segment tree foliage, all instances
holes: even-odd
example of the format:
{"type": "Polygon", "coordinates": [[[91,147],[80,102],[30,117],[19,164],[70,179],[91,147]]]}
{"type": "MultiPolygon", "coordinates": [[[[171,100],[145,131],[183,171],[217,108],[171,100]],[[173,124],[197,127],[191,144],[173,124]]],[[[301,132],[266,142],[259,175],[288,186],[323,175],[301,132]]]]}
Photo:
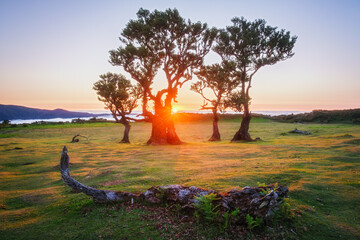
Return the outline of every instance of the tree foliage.
{"type": "Polygon", "coordinates": [[[191,85],[191,90],[192,90],[198,93],[203,97],[206,102],[202,107],[202,109],[207,109],[224,111],[227,107],[224,101],[224,97],[228,95],[233,89],[237,87],[238,83],[233,75],[234,65],[228,62],[223,62],[220,64],[215,64],[207,66],[201,66],[199,71],[196,72],[196,76],[198,77],[198,81],[191,85]],[[206,88],[211,89],[213,96],[214,94],[215,99],[211,99],[206,95],[204,91],[206,88]],[[206,106],[209,102],[213,106],[206,106]]]}
{"type": "Polygon", "coordinates": [[[171,118],[171,113],[172,103],[176,100],[178,89],[182,87],[184,83],[192,79],[193,74],[193,70],[199,67],[203,64],[203,58],[210,50],[217,33],[216,28],[208,29],[207,25],[199,22],[194,23],[181,17],[179,13],[176,9],[168,9],[164,11],[155,10],[152,12],[141,8],[137,14],[137,19],[129,22],[123,30],[120,39],[122,44],[118,49],[110,51],[110,63],[121,66],[140,84],[143,89],[143,115],[152,120],[153,124],[152,139],[158,132],[163,132],[156,138],[162,138],[166,136],[168,142],[179,143],[171,118]],[[164,71],[167,82],[167,86],[154,93],[152,87],[156,74],[160,68],[164,71]],[[153,101],[155,110],[155,116],[146,107],[149,100],[153,101]]]}
{"type": "Polygon", "coordinates": [[[232,21],[233,25],[228,27],[220,32],[214,51],[220,55],[223,61],[230,62],[236,66],[233,74],[237,76],[238,80],[241,84],[241,94],[238,94],[238,98],[233,98],[239,100],[240,98],[244,100],[243,104],[249,103],[250,99],[249,92],[253,75],[262,67],[268,65],[272,65],[280,61],[288,59],[294,55],[292,51],[297,38],[296,36],[290,36],[290,32],[283,29],[279,30],[275,27],[267,26],[265,20],[259,19],[252,22],[242,18],[233,18],[232,21]]]}
{"type": "Polygon", "coordinates": [[[233,73],[236,77],[239,84],[239,88],[232,92],[227,99],[226,105],[237,111],[243,111],[243,116],[240,128],[231,141],[246,140],[252,140],[248,131],[251,118],[249,107],[251,98],[249,92],[254,74],[261,68],[268,65],[272,65],[280,61],[286,60],[294,55],[292,51],[297,38],[296,36],[291,36],[289,32],[282,29],[277,31],[277,28],[266,25],[265,20],[259,19],[252,22],[242,18],[232,18],[233,25],[221,30],[214,49],[221,57],[223,62],[229,62],[235,66],[233,73]]]}
{"type": "Polygon", "coordinates": [[[251,98],[244,93],[243,91],[239,90],[236,90],[229,92],[224,101],[224,108],[229,108],[234,111],[237,112],[241,112],[245,109],[242,107],[246,104],[250,104],[251,98]]]}
{"type": "Polygon", "coordinates": [[[233,25],[219,31],[214,28],[209,29],[207,25],[199,22],[192,22],[181,17],[177,9],[168,9],[164,11],[155,10],[152,12],[141,8],[137,13],[137,19],[130,20],[122,32],[120,38],[121,44],[118,49],[110,51],[110,64],[122,66],[142,88],[142,108],[144,117],[152,122],[152,135],[148,142],[157,144],[168,143],[177,144],[182,142],[177,136],[171,114],[172,104],[176,101],[178,90],[186,82],[192,79],[194,72],[200,80],[192,85],[191,89],[201,94],[208,103],[203,104],[203,109],[210,109],[214,111],[223,110],[229,107],[235,110],[244,112],[243,123],[246,118],[244,129],[247,139],[251,139],[248,130],[251,117],[249,110],[251,81],[254,75],[261,67],[274,64],[280,61],[288,59],[294,55],[292,51],[297,38],[284,30],[279,30],[275,27],[267,26],[265,20],[248,21],[243,18],[232,18],[233,25]],[[214,41],[217,41],[213,50],[220,55],[223,62],[209,66],[203,66],[204,57],[210,51],[214,41]],[[154,93],[153,88],[155,78],[160,68],[164,71],[168,85],[154,93]],[[204,93],[205,88],[211,88],[216,99],[209,99],[204,93]],[[154,113],[148,110],[148,101],[154,104],[154,113]],[[227,95],[226,101],[222,99],[227,95]],[[212,106],[206,106],[210,102],[212,106]]]}
{"type": "Polygon", "coordinates": [[[124,76],[120,74],[109,73],[100,75],[100,79],[94,84],[93,88],[98,95],[98,99],[105,103],[105,109],[110,110],[116,122],[123,122],[130,118],[126,116],[130,114],[135,107],[137,107],[137,102],[141,94],[141,88],[138,86],[133,86],[129,80],[124,76]]]}
{"type": "Polygon", "coordinates": [[[211,110],[213,114],[213,133],[209,140],[210,141],[221,141],[220,132],[218,126],[219,117],[218,115],[218,111],[224,112],[227,107],[223,98],[230,93],[238,84],[235,77],[232,73],[234,65],[227,62],[223,62],[220,64],[215,64],[208,66],[201,66],[199,70],[195,73],[200,80],[193,84],[190,89],[200,94],[204,99],[204,103],[201,107],[202,110],[211,110]],[[207,96],[204,91],[207,88],[211,89],[213,94],[215,98],[211,99],[207,96]],[[211,106],[207,105],[211,102],[211,106]]]}
{"type": "Polygon", "coordinates": [[[133,78],[141,84],[150,99],[155,100],[156,94],[151,92],[151,86],[159,68],[161,67],[165,73],[168,83],[168,87],[156,93],[162,95],[167,93],[169,100],[175,100],[177,91],[184,83],[192,78],[192,70],[202,65],[204,56],[209,52],[217,32],[216,29],[208,29],[206,25],[199,22],[193,23],[182,18],[176,9],[168,9],[163,12],[156,10],[152,12],[141,8],[137,14],[138,19],[129,21],[120,38],[123,45],[116,50],[110,51],[110,62],[114,65],[119,65],[124,67],[125,71],[129,72],[133,78]]]}

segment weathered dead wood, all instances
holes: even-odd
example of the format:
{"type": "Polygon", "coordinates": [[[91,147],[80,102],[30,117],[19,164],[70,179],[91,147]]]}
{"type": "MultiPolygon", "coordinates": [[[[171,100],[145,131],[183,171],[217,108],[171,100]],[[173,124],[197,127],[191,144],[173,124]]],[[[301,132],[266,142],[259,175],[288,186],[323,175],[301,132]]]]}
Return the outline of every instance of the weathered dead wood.
{"type": "Polygon", "coordinates": [[[269,218],[282,202],[282,198],[287,196],[288,188],[284,186],[279,186],[269,185],[265,187],[245,187],[241,189],[235,189],[225,193],[219,193],[213,190],[204,189],[192,186],[190,187],[179,185],[153,186],[143,193],[137,194],[127,192],[104,190],[96,189],[85,185],[77,181],[70,176],[70,169],[68,151],[64,146],[60,162],[62,180],[76,192],[81,192],[92,197],[95,202],[105,202],[132,201],[136,200],[149,202],[154,204],[161,203],[179,204],[186,214],[192,214],[195,210],[195,204],[199,201],[195,198],[202,195],[207,195],[211,193],[216,194],[218,200],[213,202],[213,206],[219,206],[219,211],[224,212],[231,211],[236,209],[240,210],[240,218],[245,220],[245,216],[249,214],[254,217],[261,217],[265,219],[269,218]]]}
{"type": "Polygon", "coordinates": [[[69,157],[67,153],[68,152],[66,146],[64,146],[60,162],[61,173],[63,181],[75,191],[80,191],[87,195],[92,196],[95,202],[105,202],[124,201],[133,198],[137,197],[137,195],[130,193],[117,191],[99,190],[85,185],[77,181],[70,176],[70,170],[69,157]]]}
{"type": "Polygon", "coordinates": [[[303,131],[299,130],[296,128],[295,129],[289,132],[290,133],[302,134],[306,135],[310,135],[311,133],[307,131],[303,131]]]}
{"type": "Polygon", "coordinates": [[[86,138],[87,141],[88,139],[88,137],[80,135],[81,134],[76,134],[78,135],[75,135],[72,139],[71,143],[79,142],[79,138],[77,137],[81,137],[86,138]]]}

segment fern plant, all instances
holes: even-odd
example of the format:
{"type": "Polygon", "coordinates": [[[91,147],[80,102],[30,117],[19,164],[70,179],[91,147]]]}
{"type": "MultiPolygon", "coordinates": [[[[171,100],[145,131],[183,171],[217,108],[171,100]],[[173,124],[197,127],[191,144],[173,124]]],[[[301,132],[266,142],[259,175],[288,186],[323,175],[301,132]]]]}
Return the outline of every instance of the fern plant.
{"type": "Polygon", "coordinates": [[[236,209],[230,212],[225,212],[223,216],[224,218],[224,227],[226,230],[229,226],[232,220],[235,219],[240,212],[240,211],[237,207],[236,209]]]}
{"type": "Polygon", "coordinates": [[[262,218],[255,217],[257,218],[255,219],[249,214],[247,214],[246,217],[247,228],[251,231],[256,227],[260,226],[262,224],[263,220],[262,218]]]}
{"type": "Polygon", "coordinates": [[[194,216],[199,219],[199,218],[203,217],[205,220],[209,221],[213,221],[218,218],[219,214],[219,210],[216,209],[220,206],[219,205],[213,206],[213,201],[215,201],[221,199],[217,197],[215,193],[211,193],[207,195],[201,195],[194,198],[198,201],[197,202],[193,204],[196,208],[194,216]]]}

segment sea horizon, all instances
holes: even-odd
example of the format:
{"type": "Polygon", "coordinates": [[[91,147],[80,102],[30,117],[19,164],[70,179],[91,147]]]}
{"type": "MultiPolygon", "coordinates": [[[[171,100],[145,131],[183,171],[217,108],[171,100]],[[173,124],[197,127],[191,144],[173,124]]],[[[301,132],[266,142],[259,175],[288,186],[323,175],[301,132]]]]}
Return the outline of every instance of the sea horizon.
{"type": "MultiPolygon", "coordinates": [[[[76,118],[52,118],[46,119],[42,118],[42,119],[38,118],[40,119],[17,119],[11,120],[9,121],[13,124],[30,124],[35,122],[39,122],[43,121],[48,122],[70,122],[74,119],[78,119],[76,118]]],[[[295,114],[308,113],[312,111],[283,111],[269,110],[265,110],[263,111],[252,111],[252,113],[272,116],[285,115],[295,114]]],[[[78,110],[73,112],[81,112],[86,113],[97,114],[96,118],[102,118],[108,120],[114,120],[114,119],[111,114],[110,111],[102,110],[78,110]]],[[[190,111],[178,111],[178,113],[187,113],[206,114],[213,113],[210,111],[195,111],[188,110],[190,111]]],[[[141,116],[137,116],[141,114],[141,111],[134,111],[130,114],[132,118],[142,119],[141,118],[141,116]]],[[[239,112],[231,111],[227,111],[224,113],[229,114],[239,114],[239,112]]],[[[79,119],[88,120],[94,117],[79,117],[79,119]]]]}

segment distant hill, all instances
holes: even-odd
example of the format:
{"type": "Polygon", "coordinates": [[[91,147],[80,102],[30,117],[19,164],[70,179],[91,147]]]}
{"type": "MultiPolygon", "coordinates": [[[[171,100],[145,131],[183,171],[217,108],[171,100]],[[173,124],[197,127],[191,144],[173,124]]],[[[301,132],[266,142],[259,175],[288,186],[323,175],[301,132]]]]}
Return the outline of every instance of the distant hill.
{"type": "MultiPolygon", "coordinates": [[[[295,114],[283,115],[272,116],[261,114],[252,113],[252,117],[270,119],[281,122],[298,123],[314,122],[315,123],[347,123],[360,124],[360,108],[356,109],[334,110],[313,110],[312,112],[295,114]]],[[[175,121],[180,122],[187,122],[198,121],[211,120],[214,116],[210,113],[205,114],[195,113],[178,113],[174,115],[175,121]]],[[[225,113],[226,114],[221,114],[220,119],[223,120],[241,120],[242,113],[231,114],[225,113]]]]}
{"type": "Polygon", "coordinates": [[[313,110],[312,112],[308,113],[297,114],[285,115],[274,116],[270,117],[271,119],[284,122],[300,122],[298,123],[307,122],[332,123],[348,122],[349,123],[360,124],[360,108],[356,109],[336,110],[313,110]]]}
{"type": "Polygon", "coordinates": [[[90,117],[94,117],[99,116],[99,114],[95,114],[80,112],[75,112],[69,111],[62,109],[48,110],[32,108],[14,105],[4,105],[0,104],[0,121],[7,120],[24,119],[40,119],[63,118],[73,118],[90,117]]]}

